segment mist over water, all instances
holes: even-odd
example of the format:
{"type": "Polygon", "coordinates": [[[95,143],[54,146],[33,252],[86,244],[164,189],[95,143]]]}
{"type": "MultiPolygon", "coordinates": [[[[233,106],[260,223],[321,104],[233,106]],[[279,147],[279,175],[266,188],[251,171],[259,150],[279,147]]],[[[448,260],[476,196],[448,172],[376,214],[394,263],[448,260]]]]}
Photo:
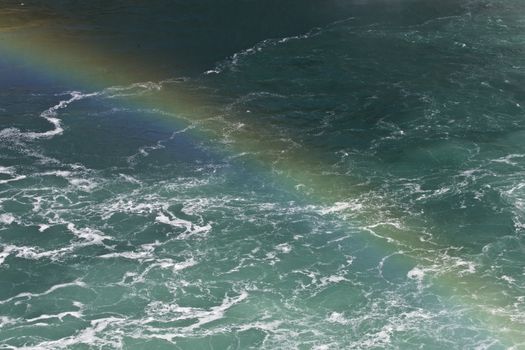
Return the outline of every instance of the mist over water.
{"type": "Polygon", "coordinates": [[[525,5],[518,1],[302,1],[157,1],[153,3],[126,1],[51,1],[4,2],[0,6],[0,348],[11,349],[444,349],[520,349],[525,347],[525,153],[524,84],[525,5]]]}

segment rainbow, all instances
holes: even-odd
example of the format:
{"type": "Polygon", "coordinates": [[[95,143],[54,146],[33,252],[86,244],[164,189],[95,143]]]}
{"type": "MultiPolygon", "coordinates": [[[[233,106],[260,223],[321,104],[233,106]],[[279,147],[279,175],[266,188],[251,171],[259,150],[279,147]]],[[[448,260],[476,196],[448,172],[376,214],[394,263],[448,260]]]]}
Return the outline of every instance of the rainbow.
{"type": "MultiPolygon", "coordinates": [[[[464,263],[447,253],[447,242],[431,242],[420,239],[421,235],[416,229],[398,225],[403,220],[394,213],[383,213],[379,207],[372,207],[359,213],[352,212],[348,205],[336,213],[351,227],[364,226],[363,234],[377,252],[398,252],[404,255],[417,266],[418,271],[429,273],[436,291],[452,307],[462,308],[470,319],[474,319],[488,332],[506,346],[519,346],[524,344],[523,325],[515,316],[505,296],[508,291],[494,281],[473,272],[466,271],[464,263]]],[[[53,20],[34,18],[21,10],[0,10],[0,23],[7,23],[8,17],[12,25],[0,29],[0,55],[17,61],[21,61],[36,73],[65,81],[81,90],[98,90],[106,87],[160,78],[157,72],[146,69],[147,65],[132,58],[111,54],[77,37],[73,40],[65,35],[55,35],[45,29],[53,20]],[[16,17],[21,14],[25,20],[16,21],[16,17]]],[[[300,185],[309,190],[307,199],[317,205],[332,205],[336,203],[347,203],[359,195],[348,176],[327,175],[322,177],[313,175],[323,164],[321,156],[313,149],[296,149],[284,164],[271,157],[280,151],[278,142],[258,137],[256,122],[244,120],[241,116],[233,115],[227,116],[231,121],[244,124],[231,136],[233,151],[251,152],[258,161],[256,165],[273,176],[277,176],[281,184],[290,188],[300,185]]],[[[159,89],[153,96],[129,97],[126,102],[142,108],[155,109],[167,112],[161,116],[167,123],[194,124],[202,126],[202,130],[220,135],[222,128],[211,122],[209,116],[200,114],[197,106],[209,104],[206,97],[191,91],[159,89]]],[[[190,132],[193,137],[207,137],[206,133],[199,131],[197,127],[190,132]]]]}

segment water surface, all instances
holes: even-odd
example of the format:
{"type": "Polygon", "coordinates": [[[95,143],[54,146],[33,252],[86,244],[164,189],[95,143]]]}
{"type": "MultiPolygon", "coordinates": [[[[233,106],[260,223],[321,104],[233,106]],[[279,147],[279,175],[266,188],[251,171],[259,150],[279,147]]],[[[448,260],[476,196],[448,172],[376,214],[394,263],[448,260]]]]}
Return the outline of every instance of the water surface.
{"type": "Polygon", "coordinates": [[[525,7],[520,1],[300,1],[158,1],[153,4],[129,1],[51,1],[3,2],[0,9],[0,348],[75,349],[413,349],[522,349],[525,345],[524,171],[525,167],[524,81],[525,7]]]}

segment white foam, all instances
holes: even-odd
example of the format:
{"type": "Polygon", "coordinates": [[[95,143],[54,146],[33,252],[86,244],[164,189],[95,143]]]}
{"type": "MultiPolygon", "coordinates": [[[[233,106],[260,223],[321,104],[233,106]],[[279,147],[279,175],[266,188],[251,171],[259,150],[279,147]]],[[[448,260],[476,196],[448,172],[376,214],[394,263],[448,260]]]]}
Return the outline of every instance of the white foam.
{"type": "Polygon", "coordinates": [[[346,319],[342,313],[334,312],[332,312],[328,318],[328,322],[342,324],[342,325],[346,325],[350,323],[350,320],[346,319]]]}
{"type": "Polygon", "coordinates": [[[99,256],[99,258],[107,259],[116,258],[123,258],[133,260],[138,260],[151,259],[152,255],[148,252],[126,252],[110,253],[102,255],[99,256]]]}
{"type": "Polygon", "coordinates": [[[359,203],[353,202],[336,202],[334,205],[327,208],[321,209],[320,212],[321,215],[326,215],[336,213],[343,211],[348,210],[356,211],[362,209],[363,205],[359,203]]]}
{"type": "Polygon", "coordinates": [[[159,211],[155,220],[160,223],[166,224],[176,228],[180,228],[184,229],[184,231],[179,238],[184,239],[192,235],[204,233],[208,233],[212,227],[209,223],[205,225],[201,226],[192,223],[192,222],[175,217],[171,218],[159,211]]]}
{"type": "Polygon", "coordinates": [[[77,318],[81,318],[84,314],[80,311],[67,311],[62,313],[54,314],[43,314],[39,316],[34,318],[26,319],[27,322],[32,322],[44,320],[55,319],[59,319],[61,322],[65,316],[71,316],[77,318]]]}
{"type": "Polygon", "coordinates": [[[7,257],[9,256],[12,250],[7,246],[4,246],[2,252],[0,252],[0,265],[2,265],[7,257]]]}
{"type": "Polygon", "coordinates": [[[170,82],[173,80],[166,80],[158,82],[152,82],[150,81],[134,83],[129,85],[123,86],[114,86],[104,89],[100,94],[105,96],[107,98],[112,98],[132,96],[139,96],[147,93],[153,91],[160,91],[166,82],[170,82]]]}
{"type": "Polygon", "coordinates": [[[58,171],[50,171],[41,173],[38,175],[45,176],[54,176],[66,178],[70,176],[71,176],[72,172],[70,171],[60,170],[56,170],[58,171]]]}
{"type": "Polygon", "coordinates": [[[391,219],[389,221],[379,222],[371,225],[363,226],[361,228],[372,234],[374,236],[385,240],[390,243],[396,242],[393,238],[387,236],[380,235],[382,234],[377,233],[375,229],[388,226],[391,226],[398,230],[402,230],[404,227],[402,223],[399,220],[391,219]]]}
{"type": "Polygon", "coordinates": [[[273,320],[275,321],[265,322],[257,322],[242,324],[235,328],[239,331],[245,331],[253,329],[259,329],[265,331],[275,331],[279,329],[279,326],[284,322],[277,320],[273,320]]]}
{"type": "Polygon", "coordinates": [[[176,263],[173,266],[173,270],[178,271],[188,268],[197,264],[196,260],[195,260],[192,258],[182,262],[176,263]]]}
{"type": "Polygon", "coordinates": [[[213,74],[217,74],[221,73],[222,70],[221,69],[217,67],[218,68],[211,69],[204,72],[205,75],[213,74]]]}
{"type": "Polygon", "coordinates": [[[311,349],[314,350],[330,350],[330,345],[324,344],[320,345],[316,345],[311,349]]]}
{"type": "Polygon", "coordinates": [[[342,276],[338,275],[329,275],[331,276],[327,276],[320,278],[320,286],[323,287],[330,284],[337,284],[344,281],[348,281],[348,279],[342,276]]]}
{"type": "Polygon", "coordinates": [[[60,170],[43,172],[36,175],[45,176],[54,176],[64,178],[72,186],[86,192],[90,192],[99,185],[97,182],[91,179],[83,177],[88,171],[86,168],[70,166],[77,171],[60,170]]]}
{"type": "Polygon", "coordinates": [[[74,306],[79,309],[76,311],[67,311],[56,314],[43,314],[37,317],[33,318],[26,319],[25,321],[30,322],[53,319],[59,319],[61,322],[65,316],[71,316],[77,318],[82,318],[83,316],[83,312],[85,308],[83,304],[77,301],[73,301],[73,306],[74,306]]]}
{"type": "MultiPolygon", "coordinates": [[[[188,320],[197,319],[197,322],[180,329],[183,332],[192,332],[204,325],[219,319],[223,318],[225,312],[233,306],[243,301],[248,297],[248,293],[244,291],[237,296],[232,298],[228,297],[225,298],[220,305],[205,309],[190,307],[183,307],[176,304],[167,304],[160,302],[153,302],[147,307],[148,314],[155,316],[155,320],[162,318],[168,321],[188,320]]],[[[178,335],[172,334],[160,334],[154,336],[171,341],[178,335]]]]}
{"type": "Polygon", "coordinates": [[[463,269],[460,272],[460,274],[464,274],[469,273],[467,274],[472,274],[476,272],[476,265],[474,262],[470,261],[466,261],[460,258],[456,258],[455,261],[455,267],[459,267],[463,269]]]}
{"type": "Polygon", "coordinates": [[[73,186],[83,191],[88,192],[92,191],[94,189],[98,186],[98,183],[92,180],[83,178],[68,178],[69,183],[73,186]]]}
{"type": "Polygon", "coordinates": [[[87,228],[77,229],[74,223],[67,223],[67,229],[71,232],[78,238],[83,240],[91,244],[100,245],[104,245],[103,241],[111,239],[111,237],[103,234],[101,231],[95,229],[87,228]]]}
{"type": "MultiPolygon", "coordinates": [[[[147,145],[140,147],[136,153],[128,157],[127,158],[127,162],[131,165],[135,165],[139,157],[145,157],[149,156],[150,152],[166,148],[164,144],[169,141],[174,139],[178,134],[184,133],[194,128],[194,125],[190,125],[183,129],[174,132],[167,138],[159,140],[155,144],[151,145],[147,145]]],[[[152,110],[156,114],[162,113],[162,111],[156,110],[152,110]]],[[[145,112],[152,112],[150,109],[145,112]]]]}
{"type": "Polygon", "coordinates": [[[410,279],[415,280],[419,283],[421,283],[423,281],[425,274],[424,270],[418,267],[414,267],[414,268],[409,271],[408,270],[407,277],[410,279]]]}
{"type": "Polygon", "coordinates": [[[514,161],[512,160],[515,158],[521,158],[525,157],[525,154],[510,154],[504,157],[499,157],[501,158],[490,160],[493,162],[502,163],[510,165],[516,165],[518,164],[514,161]]]}
{"type": "Polygon", "coordinates": [[[53,127],[53,129],[43,132],[23,132],[16,128],[8,128],[0,130],[0,138],[9,139],[27,139],[31,140],[33,139],[50,138],[62,134],[64,130],[61,123],[61,119],[58,118],[58,111],[68,107],[72,102],[96,95],[99,93],[85,94],[75,91],[69,93],[70,97],[69,99],[60,101],[59,103],[49,108],[41,113],[40,117],[48,121],[53,127]]]}
{"type": "Polygon", "coordinates": [[[0,166],[0,174],[14,175],[15,171],[13,167],[8,167],[0,166]]]}
{"type": "Polygon", "coordinates": [[[2,223],[8,225],[12,224],[16,220],[14,216],[10,213],[2,213],[4,214],[0,214],[0,223],[2,223]]]}
{"type": "Polygon", "coordinates": [[[40,116],[45,119],[53,125],[54,129],[44,132],[39,133],[37,132],[30,132],[24,134],[30,138],[46,138],[54,136],[62,133],[63,129],[61,125],[61,120],[56,117],[58,110],[66,108],[69,104],[73,102],[89,96],[90,95],[84,95],[79,92],[73,91],[75,92],[71,92],[71,98],[67,100],[62,100],[57,104],[43,112],[42,112],[40,116]]]}
{"type": "Polygon", "coordinates": [[[287,254],[291,252],[292,248],[289,244],[285,243],[283,243],[276,246],[275,249],[281,252],[282,253],[287,254]]]}
{"type": "Polygon", "coordinates": [[[8,326],[13,325],[17,323],[17,321],[16,319],[5,316],[0,316],[0,329],[6,326],[8,326]]]}
{"type": "Polygon", "coordinates": [[[130,183],[136,184],[140,184],[141,182],[137,179],[129,175],[124,174],[120,174],[118,175],[126,181],[130,183]]]}
{"type": "Polygon", "coordinates": [[[506,275],[502,275],[500,278],[505,281],[511,284],[515,283],[516,281],[516,279],[510,276],[506,275]]]}
{"type": "Polygon", "coordinates": [[[40,224],[38,225],[39,227],[39,232],[43,232],[49,228],[50,226],[51,228],[51,225],[45,224],[40,224]]]}
{"type": "Polygon", "coordinates": [[[68,349],[74,346],[74,345],[83,344],[98,348],[107,347],[115,349],[121,349],[122,347],[121,339],[113,340],[99,337],[98,333],[104,333],[108,327],[114,324],[122,324],[127,320],[123,318],[113,317],[106,317],[108,318],[95,319],[90,322],[90,327],[85,328],[74,335],[56,340],[46,341],[40,343],[36,346],[22,347],[16,348],[20,350],[48,349],[52,350],[59,349],[68,349]]]}
{"type": "Polygon", "coordinates": [[[303,34],[275,39],[266,39],[249,48],[245,49],[234,54],[227,59],[219,63],[213,68],[205,71],[204,73],[205,75],[214,74],[219,74],[227,69],[231,70],[235,70],[237,66],[244,57],[250,56],[260,52],[270,47],[273,47],[284,44],[290,41],[307,39],[314,36],[318,35],[322,32],[322,28],[315,28],[303,34]]]}
{"type": "Polygon", "coordinates": [[[30,260],[39,260],[44,258],[57,259],[69,253],[74,250],[75,246],[73,245],[58,249],[52,250],[46,250],[42,251],[35,247],[21,246],[9,245],[2,246],[3,251],[0,254],[0,266],[9,255],[13,254],[17,257],[30,260]]]}
{"type": "Polygon", "coordinates": [[[37,297],[48,295],[57,290],[70,287],[80,287],[85,288],[86,284],[78,278],[77,280],[68,283],[58,284],[54,285],[45,291],[40,293],[23,292],[16,295],[7,299],[0,300],[0,304],[4,304],[18,299],[31,299],[37,297]]]}
{"type": "Polygon", "coordinates": [[[8,179],[0,180],[0,184],[3,184],[18,181],[26,178],[26,176],[24,175],[20,175],[10,179],[8,179]]]}
{"type": "Polygon", "coordinates": [[[141,245],[142,250],[135,252],[118,252],[110,253],[99,256],[99,258],[105,259],[116,258],[122,258],[132,260],[137,260],[143,263],[149,263],[146,269],[138,276],[138,280],[143,280],[144,275],[145,275],[155,267],[159,267],[162,269],[171,269],[176,272],[186,269],[197,264],[197,260],[192,256],[183,261],[178,261],[168,258],[159,259],[154,253],[155,247],[162,245],[163,244],[157,241],[154,243],[141,245]]]}

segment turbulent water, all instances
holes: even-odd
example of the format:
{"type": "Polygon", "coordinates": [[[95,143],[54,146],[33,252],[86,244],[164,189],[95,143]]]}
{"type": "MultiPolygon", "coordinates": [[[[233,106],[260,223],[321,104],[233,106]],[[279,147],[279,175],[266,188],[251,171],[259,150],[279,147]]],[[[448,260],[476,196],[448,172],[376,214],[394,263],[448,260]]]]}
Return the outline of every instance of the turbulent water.
{"type": "Polygon", "coordinates": [[[525,349],[525,4],[519,0],[428,1],[424,0],[358,1],[235,1],[110,1],[53,1],[1,2],[0,11],[0,349],[482,349],[525,349]]]}

